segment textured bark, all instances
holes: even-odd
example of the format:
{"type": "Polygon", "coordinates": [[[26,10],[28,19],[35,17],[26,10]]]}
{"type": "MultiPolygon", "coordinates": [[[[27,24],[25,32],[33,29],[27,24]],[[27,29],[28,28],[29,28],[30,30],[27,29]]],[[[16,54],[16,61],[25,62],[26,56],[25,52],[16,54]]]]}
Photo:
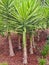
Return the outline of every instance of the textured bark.
{"type": "Polygon", "coordinates": [[[34,38],[34,34],[31,36],[33,36],[32,40],[33,38],[33,48],[37,47],[35,45],[34,38]]]}
{"type": "Polygon", "coordinates": [[[19,34],[18,44],[18,48],[21,49],[21,41],[20,43],[21,39],[21,36],[19,34]]]}
{"type": "Polygon", "coordinates": [[[40,34],[38,30],[38,42],[40,37],[39,36],[40,34]]]}
{"type": "Polygon", "coordinates": [[[33,54],[33,46],[32,35],[30,38],[30,54],[33,54]]]}
{"type": "Polygon", "coordinates": [[[27,64],[27,53],[26,42],[26,28],[24,26],[23,37],[23,57],[24,55],[23,62],[25,64],[27,64]]]}
{"type": "Polygon", "coordinates": [[[11,39],[9,35],[8,37],[9,43],[9,50],[10,56],[14,56],[15,55],[14,52],[11,39]]]}

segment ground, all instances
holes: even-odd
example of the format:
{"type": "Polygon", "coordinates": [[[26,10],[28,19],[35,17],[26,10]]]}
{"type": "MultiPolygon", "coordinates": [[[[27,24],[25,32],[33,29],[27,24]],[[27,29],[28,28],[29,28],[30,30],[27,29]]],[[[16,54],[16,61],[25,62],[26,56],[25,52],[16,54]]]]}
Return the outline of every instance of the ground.
{"type": "MultiPolygon", "coordinates": [[[[3,54],[0,55],[0,63],[6,62],[4,63],[6,63],[7,61],[8,65],[23,65],[23,57],[21,56],[23,56],[21,51],[19,51],[19,53],[18,51],[14,57],[11,57],[7,55],[7,56],[3,54]]],[[[35,65],[38,65],[37,57],[34,53],[33,55],[28,54],[28,64],[26,65],[33,65],[31,64],[35,65]]]]}
{"type": "MultiPolygon", "coordinates": [[[[1,54],[0,57],[0,63],[8,63],[8,65],[23,65],[23,56],[22,58],[23,54],[22,56],[22,51],[19,51],[19,53],[18,51],[14,57],[11,57],[8,55],[1,54]]],[[[28,64],[26,65],[39,65],[38,62],[39,56],[35,54],[32,54],[32,55],[28,53],[28,64]]],[[[46,65],[49,65],[49,54],[47,57],[48,60],[46,65]]]]}
{"type": "MultiPolygon", "coordinates": [[[[7,39],[5,37],[3,38],[0,36],[0,63],[8,63],[8,65],[23,65],[23,53],[22,50],[17,50],[17,45],[18,43],[17,43],[17,37],[15,37],[16,35],[14,37],[12,37],[13,38],[12,41],[13,41],[13,45],[14,45],[13,49],[14,48],[15,56],[14,57],[11,57],[9,56],[9,46],[8,46],[8,42],[7,39]],[[16,46],[16,47],[15,46],[16,46]]],[[[38,54],[38,51],[37,51],[34,49],[34,54],[31,55],[28,51],[28,64],[27,65],[40,65],[38,64],[38,58],[40,57],[40,54],[38,54]]],[[[37,44],[38,48],[40,47],[40,48],[42,48],[44,42],[45,43],[45,41],[44,41],[45,39],[43,38],[42,40],[40,40],[40,42],[37,41],[38,44],[37,44]]],[[[49,65],[49,53],[46,59],[48,59],[47,64],[46,65],[49,65]]],[[[29,45],[29,41],[27,42],[28,44],[29,45]]],[[[44,36],[43,36],[44,37],[44,36]]],[[[29,46],[28,47],[29,47],[29,46]]],[[[29,48],[28,48],[29,49],[29,48]]],[[[39,49],[38,49],[39,50],[39,49]]]]}

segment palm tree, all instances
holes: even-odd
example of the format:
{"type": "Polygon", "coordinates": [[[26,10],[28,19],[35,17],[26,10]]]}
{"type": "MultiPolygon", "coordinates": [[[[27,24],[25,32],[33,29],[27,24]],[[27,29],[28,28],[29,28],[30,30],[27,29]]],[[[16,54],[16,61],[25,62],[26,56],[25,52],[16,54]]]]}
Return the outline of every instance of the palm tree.
{"type": "Polygon", "coordinates": [[[35,48],[34,36],[34,35],[33,31],[30,36],[30,54],[33,54],[33,48],[35,48]]]}
{"type": "MultiPolygon", "coordinates": [[[[44,2],[45,4],[46,5],[42,4],[43,6],[42,5],[43,10],[44,18],[46,22],[47,27],[47,29],[49,25],[48,24],[49,20],[48,22],[49,18],[49,0],[43,0],[43,4],[44,2]]],[[[41,0],[41,2],[42,2],[42,1],[41,0]]]]}
{"type": "Polygon", "coordinates": [[[12,6],[13,0],[0,0],[0,15],[2,18],[2,20],[4,23],[5,28],[3,27],[5,31],[4,32],[6,31],[8,40],[9,40],[9,48],[10,56],[14,56],[15,55],[13,49],[12,43],[10,35],[10,29],[11,31],[13,26],[12,25],[7,18],[5,20],[5,14],[8,14],[12,9],[11,8],[13,5],[12,6]],[[3,15],[4,13],[4,17],[3,15]],[[12,26],[12,27],[11,28],[11,26],[12,26]]]}
{"type": "Polygon", "coordinates": [[[33,48],[35,48],[34,36],[35,32],[35,25],[32,26],[27,29],[27,32],[29,32],[30,42],[30,54],[33,54],[33,48]]]}
{"type": "MultiPolygon", "coordinates": [[[[27,47],[26,42],[26,38],[27,28],[31,27],[32,26],[41,19],[42,19],[41,14],[41,13],[40,9],[41,11],[40,7],[41,8],[38,0],[24,0],[26,1],[22,0],[14,0],[14,6],[13,10],[10,10],[12,11],[8,13],[8,14],[4,12],[5,13],[1,13],[2,16],[6,19],[7,18],[9,20],[16,22],[17,25],[18,23],[18,27],[17,30],[22,31],[23,37],[23,53],[24,51],[23,56],[24,56],[23,61],[24,64],[27,64],[27,50],[26,45],[27,47]]],[[[10,9],[12,8],[11,6],[10,9]]]]}
{"type": "Polygon", "coordinates": [[[19,0],[21,1],[16,1],[15,4],[16,13],[17,15],[16,16],[18,17],[18,21],[22,22],[21,23],[21,26],[23,30],[22,32],[23,34],[23,45],[24,51],[23,49],[24,53],[24,59],[23,63],[26,64],[27,62],[27,55],[26,42],[26,36],[27,28],[32,26],[34,23],[35,22],[37,22],[39,18],[40,15],[38,11],[39,11],[39,7],[40,7],[38,3],[37,4],[37,0],[33,1],[35,0],[31,1],[33,0],[27,1],[22,0],[24,1],[19,0]],[[26,5],[25,6],[25,4],[26,4],[26,5]],[[36,6],[37,6],[37,7],[36,8],[36,6]],[[19,15],[18,16],[18,14],[19,14],[19,15]]]}
{"type": "Polygon", "coordinates": [[[18,37],[18,48],[21,49],[21,34],[19,32],[18,37]]]}

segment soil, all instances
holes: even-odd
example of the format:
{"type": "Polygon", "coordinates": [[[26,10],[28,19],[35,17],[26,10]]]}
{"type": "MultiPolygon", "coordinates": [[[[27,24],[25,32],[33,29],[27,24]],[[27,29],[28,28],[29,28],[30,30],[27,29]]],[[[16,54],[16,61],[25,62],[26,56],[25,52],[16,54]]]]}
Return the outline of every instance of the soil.
{"type": "MultiPolygon", "coordinates": [[[[3,54],[0,55],[0,63],[6,63],[7,61],[8,65],[23,65],[23,59],[22,55],[23,57],[22,51],[18,51],[14,57],[7,56],[3,54]]],[[[26,65],[38,65],[37,57],[34,53],[33,55],[28,54],[28,64],[26,65]]]]}
{"type": "MultiPolygon", "coordinates": [[[[18,51],[14,57],[7,56],[3,54],[0,55],[0,63],[8,63],[8,65],[23,65],[23,56],[22,58],[23,54],[22,56],[22,51],[19,51],[19,53],[18,51]]],[[[38,57],[40,57],[35,54],[32,55],[28,54],[28,64],[26,65],[39,65],[38,62],[38,58],[38,57]]],[[[49,65],[49,56],[47,56],[47,64],[45,65],[49,65]]]]}
{"type": "MultiPolygon", "coordinates": [[[[8,65],[23,65],[23,54],[22,50],[18,50],[17,48],[18,48],[17,44],[18,46],[18,42],[17,37],[12,37],[13,39],[12,38],[13,44],[14,47],[13,47],[15,54],[15,56],[11,57],[10,58],[9,53],[8,42],[6,38],[2,38],[0,35],[0,63],[8,63],[8,65]]],[[[28,64],[26,65],[39,65],[38,62],[38,57],[40,57],[40,53],[39,52],[38,53],[39,49],[38,50],[34,49],[34,54],[31,55],[28,51],[28,64]]],[[[44,38],[40,38],[43,40],[37,41],[35,40],[37,44],[37,48],[42,48],[43,44],[44,46],[45,40],[44,38]]],[[[46,62],[49,62],[49,54],[47,57],[48,61],[46,62]]],[[[29,47],[29,40],[26,42],[28,43],[28,47],[29,47]]],[[[46,64],[49,65],[49,63],[46,64]]],[[[16,35],[15,34],[15,36],[16,36],[16,35]]],[[[43,36],[43,35],[42,34],[42,36],[43,36]]],[[[28,48],[28,49],[29,49],[30,48],[28,48]]]]}

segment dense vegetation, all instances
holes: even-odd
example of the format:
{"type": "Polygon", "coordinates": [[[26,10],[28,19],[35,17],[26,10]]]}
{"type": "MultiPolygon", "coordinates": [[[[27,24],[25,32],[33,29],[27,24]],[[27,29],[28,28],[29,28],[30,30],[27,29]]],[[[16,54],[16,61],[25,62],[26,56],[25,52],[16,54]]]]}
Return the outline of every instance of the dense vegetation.
{"type": "MultiPolygon", "coordinates": [[[[36,34],[35,31],[39,29],[47,29],[49,26],[49,0],[0,0],[0,34],[5,35],[5,31],[6,32],[8,40],[9,40],[9,45],[10,51],[9,49],[10,53],[10,56],[14,56],[15,55],[13,49],[10,34],[11,36],[11,32],[17,32],[15,33],[20,35],[21,33],[23,37],[22,41],[23,39],[23,46],[22,44],[23,48],[23,52],[24,50],[23,57],[24,55],[23,63],[26,64],[27,62],[27,55],[26,40],[26,34],[29,33],[30,37],[30,53],[33,54],[33,51],[32,46],[33,44],[35,49],[34,36],[36,34]]],[[[19,42],[19,50],[21,48],[20,43],[20,39],[19,42]]],[[[43,51],[44,51],[43,49],[42,53],[43,55],[43,51]]]]}

